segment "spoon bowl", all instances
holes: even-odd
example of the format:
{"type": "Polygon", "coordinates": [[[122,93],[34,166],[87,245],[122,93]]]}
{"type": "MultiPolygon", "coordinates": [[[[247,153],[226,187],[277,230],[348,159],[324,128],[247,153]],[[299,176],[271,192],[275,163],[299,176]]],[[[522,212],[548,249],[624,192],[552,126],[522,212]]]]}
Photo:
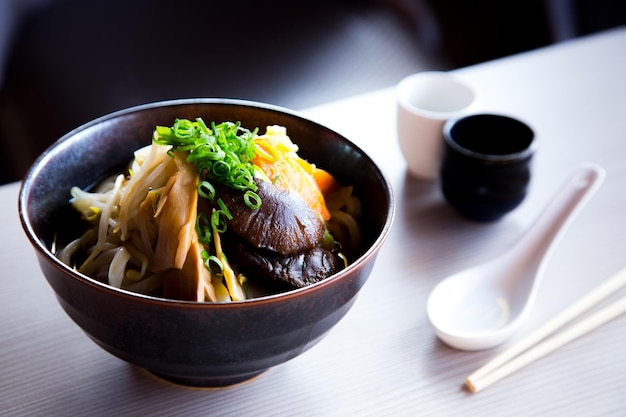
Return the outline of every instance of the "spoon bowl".
{"type": "Polygon", "coordinates": [[[523,237],[508,251],[489,261],[452,275],[441,282],[431,292],[427,304],[427,314],[435,334],[448,345],[463,350],[479,350],[491,348],[503,343],[517,330],[533,304],[549,255],[571,221],[601,184],[605,176],[605,171],[595,164],[585,163],[578,168],[523,237]]]}

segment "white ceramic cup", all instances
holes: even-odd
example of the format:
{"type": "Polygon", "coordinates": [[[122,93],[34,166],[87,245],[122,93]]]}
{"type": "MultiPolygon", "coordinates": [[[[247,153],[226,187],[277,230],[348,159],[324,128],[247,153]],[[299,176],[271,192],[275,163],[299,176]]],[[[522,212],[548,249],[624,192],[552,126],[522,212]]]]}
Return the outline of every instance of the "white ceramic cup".
{"type": "Polygon", "coordinates": [[[396,92],[397,104],[397,131],[400,148],[407,163],[408,171],[415,177],[425,180],[433,180],[438,178],[443,150],[443,125],[449,119],[456,118],[467,113],[476,107],[477,99],[476,94],[470,86],[448,73],[439,71],[426,71],[413,74],[403,79],[397,86],[396,92]]]}

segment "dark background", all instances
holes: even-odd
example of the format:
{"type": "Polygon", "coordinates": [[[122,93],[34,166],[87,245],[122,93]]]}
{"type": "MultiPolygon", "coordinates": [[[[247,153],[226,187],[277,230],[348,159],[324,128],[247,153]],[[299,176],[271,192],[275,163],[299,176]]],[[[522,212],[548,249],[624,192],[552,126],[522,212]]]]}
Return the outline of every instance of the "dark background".
{"type": "Polygon", "coordinates": [[[449,70],[513,54],[618,26],[626,23],[625,3],[617,0],[338,0],[305,1],[269,0],[257,2],[251,0],[0,0],[0,183],[19,180],[36,157],[55,140],[78,125],[115,110],[152,101],[191,97],[225,97],[261,101],[297,110],[379,88],[392,86],[405,76],[422,70],[449,70]]]}

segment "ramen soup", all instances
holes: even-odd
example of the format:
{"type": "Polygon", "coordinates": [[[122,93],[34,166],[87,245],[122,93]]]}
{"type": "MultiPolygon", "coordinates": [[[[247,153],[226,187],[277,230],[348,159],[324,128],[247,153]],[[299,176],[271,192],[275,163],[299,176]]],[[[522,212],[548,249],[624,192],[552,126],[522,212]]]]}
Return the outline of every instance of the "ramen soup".
{"type": "Polygon", "coordinates": [[[347,266],[352,254],[358,249],[360,234],[357,222],[360,212],[359,199],[352,194],[352,187],[339,184],[331,174],[298,156],[298,149],[282,126],[268,126],[262,135],[232,122],[206,124],[203,120],[177,119],[172,127],[156,126],[151,145],[136,150],[126,171],[106,179],[91,189],[72,188],[70,203],[87,224],[85,232],[55,253],[62,261],[84,274],[118,288],[173,299],[206,302],[231,302],[308,286],[329,277],[347,266]]]}

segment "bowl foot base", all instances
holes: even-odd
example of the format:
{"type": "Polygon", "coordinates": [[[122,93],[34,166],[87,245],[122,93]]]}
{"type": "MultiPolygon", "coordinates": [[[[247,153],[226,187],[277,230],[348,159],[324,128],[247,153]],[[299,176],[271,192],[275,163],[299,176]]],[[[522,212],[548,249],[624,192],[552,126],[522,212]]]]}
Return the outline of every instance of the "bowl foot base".
{"type": "Polygon", "coordinates": [[[168,375],[148,370],[148,372],[159,379],[172,384],[184,387],[193,388],[219,389],[231,387],[245,383],[257,378],[268,370],[265,370],[243,375],[220,377],[189,377],[173,375],[168,375]]]}

